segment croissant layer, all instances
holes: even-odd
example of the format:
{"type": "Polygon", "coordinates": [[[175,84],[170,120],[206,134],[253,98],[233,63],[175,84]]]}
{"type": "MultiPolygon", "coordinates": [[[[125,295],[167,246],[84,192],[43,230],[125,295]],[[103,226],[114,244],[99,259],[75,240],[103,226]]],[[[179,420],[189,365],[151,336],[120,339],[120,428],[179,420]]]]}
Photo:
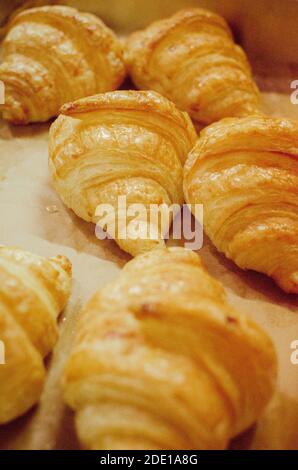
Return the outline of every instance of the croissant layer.
{"type": "Polygon", "coordinates": [[[184,191],[187,202],[203,204],[205,230],[217,248],[243,269],[252,269],[270,275],[282,289],[291,293],[298,293],[298,205],[297,201],[298,189],[298,123],[289,120],[263,116],[252,116],[240,119],[225,119],[203,130],[196,145],[190,153],[184,169],[184,191]]]}
{"type": "Polygon", "coordinates": [[[200,125],[205,125],[225,117],[242,116],[257,113],[259,105],[259,92],[253,79],[248,61],[243,50],[234,43],[231,31],[223,18],[209,11],[197,8],[181,10],[169,18],[155,22],[142,31],[135,32],[128,38],[125,49],[125,59],[128,70],[136,86],[141,89],[150,89],[158,91],[173,101],[180,108],[188,112],[193,119],[200,125]]]}
{"type": "Polygon", "coordinates": [[[91,449],[224,449],[230,438],[251,425],[260,415],[271,396],[276,376],[276,359],[272,343],[263,331],[244,315],[235,311],[228,303],[222,286],[207,273],[196,253],[182,248],[160,248],[138,256],[126,265],[118,279],[97,293],[83,309],[80,316],[76,340],[65,370],[63,386],[66,403],[74,410],[78,435],[83,447],[91,449]]]}
{"type": "Polygon", "coordinates": [[[3,43],[3,62],[0,67],[0,79],[5,83],[5,104],[2,109],[4,118],[17,124],[26,124],[30,122],[45,121],[58,114],[60,108],[64,103],[97,93],[115,89],[120,85],[125,75],[125,69],[122,57],[122,50],[118,40],[112,31],[104,25],[102,21],[92,14],[82,13],[73,8],[61,6],[48,6],[26,10],[16,15],[9,25],[8,32],[3,43]]]}
{"type": "Polygon", "coordinates": [[[71,274],[71,266],[67,258],[60,256],[47,259],[16,248],[0,247],[0,338],[5,354],[5,363],[0,366],[0,424],[6,423],[23,414],[37,402],[41,393],[45,375],[43,359],[52,349],[58,337],[57,320],[59,312],[64,308],[70,292],[71,274]]]}
{"type": "MultiPolygon", "coordinates": [[[[53,184],[65,204],[86,221],[100,224],[98,208],[106,207],[107,215],[105,219],[114,217],[115,232],[107,231],[116,241],[121,248],[133,255],[146,251],[163,243],[163,226],[158,218],[155,227],[150,218],[150,205],[167,206],[183,204],[183,167],[186,157],[196,140],[196,133],[188,115],[178,110],[173,103],[155,92],[127,91],[123,90],[93,96],[65,105],[50,131],[49,156],[49,163],[53,184]],[[128,212],[136,204],[142,205],[143,212],[138,215],[128,212]],[[146,228],[144,234],[140,231],[135,236],[137,225],[146,228]],[[156,236],[148,237],[151,226],[156,229],[156,236]],[[120,203],[120,197],[125,199],[126,206],[122,209],[120,203]],[[119,229],[122,225],[126,228],[126,235],[122,235],[119,229]]],[[[102,228],[107,226],[102,222],[102,228]]]]}

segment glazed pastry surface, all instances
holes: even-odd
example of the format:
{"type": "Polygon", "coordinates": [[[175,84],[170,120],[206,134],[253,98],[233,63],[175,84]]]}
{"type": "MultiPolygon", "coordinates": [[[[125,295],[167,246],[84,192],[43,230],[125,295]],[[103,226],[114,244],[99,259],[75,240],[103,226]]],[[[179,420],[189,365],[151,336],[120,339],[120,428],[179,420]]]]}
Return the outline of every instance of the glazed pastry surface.
{"type": "Polygon", "coordinates": [[[71,208],[78,216],[89,222],[99,222],[97,215],[97,207],[104,204],[109,205],[108,212],[112,218],[115,213],[116,229],[113,236],[121,248],[133,255],[150,249],[164,243],[163,237],[165,232],[163,224],[158,220],[155,228],[149,214],[151,204],[170,206],[183,203],[182,170],[187,154],[194,144],[197,136],[189,116],[177,109],[173,103],[156,93],[148,91],[143,92],[122,90],[94,96],[65,105],[50,131],[49,156],[49,164],[54,186],[67,207],[71,208]],[[156,237],[133,239],[138,226],[144,227],[146,235],[152,226],[156,232],[156,237]],[[129,212],[129,205],[141,203],[145,213],[135,216],[129,212]],[[120,208],[119,197],[126,198],[127,209],[120,208]],[[127,232],[126,237],[121,235],[120,227],[124,226],[127,232]]]}
{"type": "Polygon", "coordinates": [[[190,154],[186,163],[184,173],[184,190],[187,203],[203,203],[205,231],[218,249],[243,269],[252,269],[270,275],[285,292],[298,293],[298,205],[297,201],[298,189],[298,126],[297,122],[284,119],[262,116],[252,116],[240,119],[225,119],[210,126],[201,132],[199,140],[190,154]]]}
{"type": "Polygon", "coordinates": [[[141,89],[150,89],[158,91],[173,101],[180,108],[188,112],[193,119],[200,125],[205,125],[225,117],[238,117],[256,113],[259,106],[259,92],[253,80],[249,63],[243,50],[234,43],[231,31],[223,18],[209,11],[197,8],[181,10],[170,18],[152,23],[149,27],[144,30],[133,33],[127,40],[125,51],[125,59],[128,70],[136,86],[141,89]]]}
{"type": "Polygon", "coordinates": [[[60,256],[52,258],[44,258],[19,249],[0,246],[0,340],[4,346],[5,356],[5,364],[0,365],[0,424],[6,423],[22,415],[38,401],[41,393],[45,374],[43,359],[52,349],[57,339],[58,332],[57,325],[57,317],[64,307],[70,294],[71,282],[71,265],[67,258],[60,256]]]}
{"type": "Polygon", "coordinates": [[[76,340],[65,370],[63,385],[65,401],[75,412],[76,428],[82,447],[91,449],[224,449],[231,438],[248,427],[258,419],[273,391],[276,373],[276,356],[271,342],[267,335],[245,315],[234,310],[228,303],[222,286],[207,273],[197,253],[182,248],[158,248],[135,258],[126,265],[118,279],[98,292],[83,309],[80,316],[76,340]]]}
{"type": "Polygon", "coordinates": [[[0,79],[5,83],[5,105],[3,105],[3,117],[16,124],[25,124],[38,121],[45,121],[58,114],[60,108],[64,103],[97,93],[116,89],[124,79],[125,71],[120,43],[114,34],[102,21],[92,14],[82,13],[73,8],[60,6],[47,6],[23,11],[13,18],[3,43],[3,62],[0,66],[0,79]]]}

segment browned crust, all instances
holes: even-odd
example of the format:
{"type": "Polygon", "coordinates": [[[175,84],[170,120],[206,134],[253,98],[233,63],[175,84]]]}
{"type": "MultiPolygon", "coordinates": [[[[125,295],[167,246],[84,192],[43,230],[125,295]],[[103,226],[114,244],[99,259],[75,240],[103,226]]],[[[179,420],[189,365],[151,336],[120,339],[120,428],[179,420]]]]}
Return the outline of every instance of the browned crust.
{"type": "Polygon", "coordinates": [[[120,109],[148,112],[152,112],[173,120],[178,125],[188,130],[191,139],[196,139],[189,116],[185,112],[181,111],[169,100],[158,93],[153,91],[119,90],[117,91],[99,94],[89,97],[83,98],[74,102],[63,105],[60,111],[61,114],[69,116],[109,109],[113,110],[120,109]]]}
{"type": "Polygon", "coordinates": [[[129,62],[130,52],[129,50],[135,41],[141,40],[142,44],[142,47],[146,47],[147,50],[154,49],[158,43],[172,31],[182,24],[190,24],[194,22],[202,22],[212,24],[222,28],[232,40],[233,36],[232,33],[227,23],[224,18],[208,10],[197,8],[187,8],[179,11],[171,17],[153,22],[153,23],[143,30],[137,31],[130,35],[127,41],[127,49],[126,51],[128,60],[129,62]],[[151,36],[147,33],[154,32],[151,36]]]}

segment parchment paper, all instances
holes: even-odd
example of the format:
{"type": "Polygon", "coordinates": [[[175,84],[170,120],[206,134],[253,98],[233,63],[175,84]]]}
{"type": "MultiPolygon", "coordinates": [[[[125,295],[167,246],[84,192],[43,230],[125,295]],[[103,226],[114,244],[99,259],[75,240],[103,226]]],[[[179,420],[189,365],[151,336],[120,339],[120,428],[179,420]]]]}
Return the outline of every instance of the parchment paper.
{"type": "MultiPolygon", "coordinates": [[[[72,414],[62,403],[60,385],[61,372],[70,348],[79,309],[96,290],[115,277],[130,256],[120,250],[113,241],[98,241],[94,234],[94,226],[80,220],[63,206],[50,184],[47,163],[48,124],[16,128],[0,121],[0,243],[18,246],[46,256],[61,254],[68,256],[73,264],[73,287],[70,302],[60,318],[60,338],[51,356],[47,361],[48,375],[40,404],[25,416],[8,425],[0,427],[0,449],[75,449],[79,447],[74,433],[72,414]]],[[[209,271],[224,284],[232,303],[249,314],[268,331],[274,341],[279,356],[279,371],[278,390],[263,418],[255,427],[239,437],[231,444],[231,448],[270,449],[298,449],[298,366],[291,363],[291,343],[298,338],[298,296],[284,295],[269,278],[252,272],[243,272],[216,252],[205,236],[204,245],[200,253],[207,265],[209,271]]],[[[298,118],[298,107],[290,104],[289,96],[266,94],[264,98],[264,109],[272,114],[298,118]]]]}

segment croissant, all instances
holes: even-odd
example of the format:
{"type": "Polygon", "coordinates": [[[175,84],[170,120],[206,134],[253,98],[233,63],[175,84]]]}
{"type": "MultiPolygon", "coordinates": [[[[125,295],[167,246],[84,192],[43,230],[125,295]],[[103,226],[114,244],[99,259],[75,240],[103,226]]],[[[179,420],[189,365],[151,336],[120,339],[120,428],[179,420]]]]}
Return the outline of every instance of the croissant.
{"type": "Polygon", "coordinates": [[[257,113],[259,105],[259,93],[252,77],[250,66],[243,50],[234,43],[231,31],[223,18],[209,11],[197,8],[193,8],[180,11],[169,18],[155,22],[144,30],[135,32],[128,38],[124,55],[128,70],[136,86],[141,89],[150,89],[158,91],[170,99],[180,108],[188,112],[195,122],[201,126],[211,123],[225,117],[242,116],[257,113]]]}
{"type": "Polygon", "coordinates": [[[52,349],[57,339],[57,317],[60,311],[64,308],[70,292],[71,276],[71,265],[67,258],[60,256],[47,259],[19,249],[1,246],[0,251],[0,339],[5,355],[5,363],[0,366],[0,424],[6,423],[23,414],[33,406],[39,399],[43,385],[45,373],[43,359],[52,349]]]}
{"type": "Polygon", "coordinates": [[[84,308],[80,315],[76,340],[64,372],[63,391],[66,403],[76,412],[76,427],[80,441],[86,449],[224,449],[230,438],[247,428],[260,416],[273,391],[276,373],[276,356],[271,342],[265,333],[246,316],[234,310],[228,303],[222,286],[206,272],[197,253],[183,248],[160,248],[138,256],[127,264],[118,279],[97,293],[84,308]]]}
{"type": "Polygon", "coordinates": [[[298,204],[297,199],[298,189],[298,123],[290,120],[261,116],[252,116],[240,119],[230,118],[209,126],[201,134],[185,165],[184,182],[184,190],[187,203],[203,203],[205,231],[216,247],[241,268],[255,270],[272,277],[285,292],[298,293],[298,204]]]}
{"type": "Polygon", "coordinates": [[[7,35],[3,43],[3,62],[0,67],[0,78],[5,86],[5,95],[6,101],[3,107],[3,117],[16,124],[25,124],[38,121],[46,121],[58,114],[60,108],[64,103],[97,93],[116,89],[124,79],[125,73],[125,68],[122,56],[122,49],[119,42],[114,34],[102,21],[92,14],[82,13],[73,8],[61,6],[46,6],[23,11],[15,16],[9,26],[7,35]]]}
{"type": "Polygon", "coordinates": [[[150,249],[164,243],[163,236],[168,226],[161,223],[160,219],[156,222],[155,231],[148,232],[154,226],[154,221],[150,220],[150,205],[167,206],[183,203],[182,170],[187,154],[194,144],[197,136],[189,116],[177,109],[173,103],[154,92],[116,91],[79,100],[62,107],[61,114],[50,129],[49,164],[54,186],[67,207],[71,208],[77,215],[87,221],[97,223],[101,228],[106,228],[106,219],[114,214],[116,231],[106,230],[121,248],[133,255],[150,249]],[[131,204],[141,204],[144,209],[144,214],[136,217],[128,211],[131,204]],[[108,214],[103,220],[97,217],[97,208],[101,205],[109,205],[108,214]],[[126,198],[126,208],[119,203],[120,197],[126,198]],[[120,229],[124,224],[127,232],[124,236],[120,229]],[[144,232],[136,230],[138,225],[144,228],[144,232]],[[157,234],[149,238],[149,233],[157,234]]]}

